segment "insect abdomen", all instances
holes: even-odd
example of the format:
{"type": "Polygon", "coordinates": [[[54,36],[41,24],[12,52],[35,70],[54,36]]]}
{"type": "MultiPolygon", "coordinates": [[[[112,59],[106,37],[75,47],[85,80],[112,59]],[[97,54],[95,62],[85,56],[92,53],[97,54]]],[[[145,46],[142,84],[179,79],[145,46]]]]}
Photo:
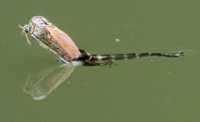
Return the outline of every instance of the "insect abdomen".
{"type": "Polygon", "coordinates": [[[151,53],[145,52],[147,53],[136,53],[120,54],[115,54],[111,55],[113,54],[96,55],[90,55],[90,56],[89,60],[93,61],[102,60],[125,60],[139,58],[147,57],[152,56],[168,57],[172,58],[173,57],[178,57],[183,56],[183,52],[175,53],[151,53]]]}

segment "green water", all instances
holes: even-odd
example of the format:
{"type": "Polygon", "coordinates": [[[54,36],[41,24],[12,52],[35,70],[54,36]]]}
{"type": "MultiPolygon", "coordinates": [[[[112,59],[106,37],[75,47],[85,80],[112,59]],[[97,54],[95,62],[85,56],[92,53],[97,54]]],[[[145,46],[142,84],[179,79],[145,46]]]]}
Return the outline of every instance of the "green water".
{"type": "Polygon", "coordinates": [[[1,60],[0,67],[0,121],[3,122],[134,122],[198,122],[200,119],[200,85],[199,50],[200,38],[199,34],[200,30],[200,1],[195,0],[189,1],[177,1],[170,0],[166,1],[156,0],[79,0],[62,0],[58,1],[48,0],[36,0],[32,1],[22,0],[11,1],[1,0],[0,5],[0,20],[1,24],[0,49],[1,60]],[[32,99],[30,95],[25,93],[19,84],[25,84],[28,76],[33,76],[41,71],[57,64],[55,56],[42,48],[29,36],[32,46],[29,46],[24,36],[21,36],[21,30],[18,26],[18,24],[22,25],[27,24],[32,17],[37,15],[41,15],[47,18],[51,22],[67,33],[74,41],[79,48],[93,54],[143,52],[174,52],[183,51],[187,54],[183,57],[174,59],[157,57],[145,58],[141,59],[115,62],[118,66],[92,67],[76,67],[70,76],[61,84],[48,95],[46,99],[38,101],[32,99]],[[115,39],[120,40],[118,43],[115,39]]]}

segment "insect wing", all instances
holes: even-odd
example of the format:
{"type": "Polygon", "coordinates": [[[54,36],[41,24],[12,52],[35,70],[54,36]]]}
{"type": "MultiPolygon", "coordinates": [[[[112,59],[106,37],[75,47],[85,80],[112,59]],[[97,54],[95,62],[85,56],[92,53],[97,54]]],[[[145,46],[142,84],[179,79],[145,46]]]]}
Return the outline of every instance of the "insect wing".
{"type": "Polygon", "coordinates": [[[53,25],[52,28],[48,28],[50,32],[51,38],[57,41],[61,46],[69,55],[71,59],[72,59],[81,55],[80,51],[79,50],[71,38],[65,33],[57,27],[53,25]]]}

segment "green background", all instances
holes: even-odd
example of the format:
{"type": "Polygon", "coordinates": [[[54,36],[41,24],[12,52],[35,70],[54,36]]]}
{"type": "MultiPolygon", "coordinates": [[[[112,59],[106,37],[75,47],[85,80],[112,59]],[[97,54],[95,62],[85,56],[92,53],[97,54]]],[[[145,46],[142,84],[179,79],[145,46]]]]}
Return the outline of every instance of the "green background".
{"type": "Polygon", "coordinates": [[[1,25],[0,34],[0,54],[1,58],[0,69],[0,121],[3,122],[134,122],[199,122],[200,118],[200,68],[199,64],[200,24],[200,0],[194,0],[120,0],[62,0],[58,1],[48,0],[15,0],[12,1],[0,0],[0,21],[1,25]],[[24,93],[19,84],[26,82],[28,74],[35,74],[48,67],[57,63],[54,55],[43,49],[30,36],[28,36],[33,45],[29,46],[24,36],[21,36],[21,30],[18,26],[18,24],[22,25],[27,24],[32,17],[37,15],[41,15],[45,17],[69,35],[74,41],[78,47],[94,54],[114,53],[147,52],[172,52],[185,51],[185,57],[172,59],[168,58],[154,57],[132,60],[114,62],[119,66],[89,67],[85,67],[81,66],[76,68],[69,78],[50,94],[46,99],[38,101],[32,99],[28,94],[24,93]],[[116,42],[115,39],[120,39],[120,42],[116,42]]]}

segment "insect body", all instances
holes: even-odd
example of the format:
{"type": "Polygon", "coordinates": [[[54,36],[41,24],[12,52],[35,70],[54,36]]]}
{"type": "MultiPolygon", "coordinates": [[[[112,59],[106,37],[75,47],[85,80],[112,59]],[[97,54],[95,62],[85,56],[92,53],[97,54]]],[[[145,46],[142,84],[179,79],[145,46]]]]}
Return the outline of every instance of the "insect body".
{"type": "Polygon", "coordinates": [[[39,44],[40,45],[45,48],[48,49],[55,54],[58,55],[63,62],[80,61],[81,61],[83,65],[88,66],[106,65],[114,60],[131,59],[139,58],[143,57],[152,56],[171,57],[178,57],[183,56],[183,52],[175,53],[143,53],[135,54],[137,53],[122,54],[118,54],[110,55],[112,54],[98,55],[93,55],[87,54],[84,50],[78,49],[74,42],[72,40],[67,34],[51,23],[48,20],[41,16],[35,16],[30,20],[29,24],[22,27],[19,24],[19,27],[23,28],[23,31],[29,44],[31,44],[28,38],[28,34],[30,33],[33,39],[37,40],[39,44]]]}

